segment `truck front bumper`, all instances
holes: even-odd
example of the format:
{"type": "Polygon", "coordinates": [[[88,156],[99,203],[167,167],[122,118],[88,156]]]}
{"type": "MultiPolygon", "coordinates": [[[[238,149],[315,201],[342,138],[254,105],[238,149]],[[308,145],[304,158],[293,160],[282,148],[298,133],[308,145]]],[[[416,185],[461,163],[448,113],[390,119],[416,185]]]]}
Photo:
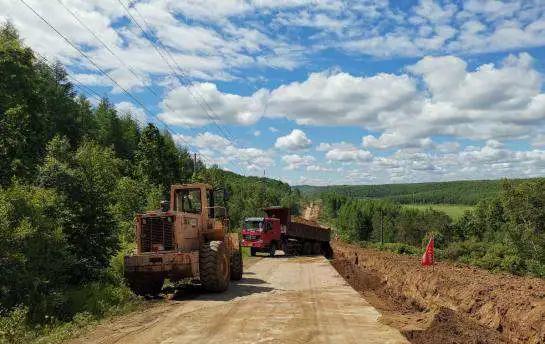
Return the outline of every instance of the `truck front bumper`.
{"type": "Polygon", "coordinates": [[[260,239],[260,241],[242,240],[242,242],[241,246],[246,247],[263,248],[265,247],[265,244],[260,239]]]}
{"type": "Polygon", "coordinates": [[[199,278],[199,251],[192,251],[190,252],[153,252],[127,256],[124,257],[124,268],[125,274],[160,274],[176,280],[184,278],[199,278]]]}

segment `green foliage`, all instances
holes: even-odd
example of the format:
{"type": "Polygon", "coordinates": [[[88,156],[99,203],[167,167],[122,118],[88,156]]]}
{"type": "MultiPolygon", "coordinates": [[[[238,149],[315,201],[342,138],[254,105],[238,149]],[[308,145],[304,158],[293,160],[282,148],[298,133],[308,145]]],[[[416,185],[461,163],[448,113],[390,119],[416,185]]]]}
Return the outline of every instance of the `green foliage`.
{"type": "MultiPolygon", "coordinates": [[[[322,194],[333,193],[340,197],[345,196],[345,197],[365,199],[386,199],[403,204],[454,204],[475,205],[481,200],[495,197],[502,188],[502,180],[484,180],[482,181],[460,181],[444,182],[378,185],[346,185],[324,186],[297,186],[296,188],[300,190],[303,196],[316,197],[323,198],[322,194]]],[[[517,184],[521,183],[526,180],[514,180],[512,183],[517,184]]]]}
{"type": "Polygon", "coordinates": [[[36,187],[16,185],[0,191],[0,291],[0,303],[4,309],[9,310],[20,304],[28,305],[27,309],[29,318],[36,321],[43,320],[45,314],[51,314],[63,306],[60,294],[62,287],[68,282],[70,271],[74,261],[67,236],[63,232],[62,218],[65,211],[61,204],[61,197],[54,191],[36,187]]]}
{"type": "Polygon", "coordinates": [[[161,134],[159,130],[153,124],[148,124],[142,131],[135,158],[137,177],[150,183],[163,186],[165,194],[169,189],[170,185],[189,180],[193,169],[193,164],[191,159],[186,150],[179,150],[171,137],[168,133],[161,134]]]}
{"type": "Polygon", "coordinates": [[[443,212],[456,221],[463,217],[466,211],[470,211],[475,208],[472,206],[457,204],[405,204],[404,207],[409,208],[415,208],[421,210],[431,209],[443,212]]]}
{"type": "Polygon", "coordinates": [[[5,315],[0,317],[0,343],[5,344],[25,344],[34,339],[34,335],[32,331],[29,331],[26,321],[28,314],[28,309],[24,307],[16,307],[5,315]]]}
{"type": "Polygon", "coordinates": [[[341,238],[350,241],[366,241],[372,246],[400,253],[415,254],[413,247],[423,247],[432,234],[435,238],[435,243],[438,257],[473,265],[494,271],[505,271],[515,274],[528,274],[545,277],[545,179],[534,179],[525,181],[503,181],[499,192],[493,197],[482,200],[474,207],[466,210],[454,224],[446,213],[439,211],[440,207],[430,206],[421,207],[405,206],[378,200],[366,200],[346,198],[345,196],[330,193],[324,196],[325,211],[330,214],[335,214],[336,201],[341,200],[336,219],[337,230],[341,238]],[[384,237],[385,244],[380,246],[381,237],[384,237]]]}
{"type": "Polygon", "coordinates": [[[129,113],[119,114],[113,105],[105,98],[95,108],[83,97],[77,95],[61,64],[48,65],[36,59],[32,50],[23,45],[14,27],[8,24],[0,28],[0,343],[57,342],[78,331],[98,318],[125,311],[138,304],[137,300],[126,287],[122,278],[123,256],[134,249],[134,218],[136,213],[157,208],[173,184],[195,181],[205,181],[217,186],[226,186],[232,196],[228,203],[232,216],[232,227],[237,229],[244,216],[257,215],[262,207],[281,204],[292,207],[298,213],[299,194],[284,183],[265,178],[245,177],[215,168],[206,168],[201,160],[193,159],[187,148],[177,146],[168,132],[161,132],[153,123],[141,127],[129,113]]]}

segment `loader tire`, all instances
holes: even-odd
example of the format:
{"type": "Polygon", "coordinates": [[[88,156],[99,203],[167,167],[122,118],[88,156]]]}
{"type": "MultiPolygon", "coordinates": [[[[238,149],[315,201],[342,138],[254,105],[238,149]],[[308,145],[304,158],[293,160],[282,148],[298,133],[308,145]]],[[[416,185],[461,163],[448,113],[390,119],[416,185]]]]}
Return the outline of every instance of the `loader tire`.
{"type": "Polygon", "coordinates": [[[243,262],[242,255],[240,251],[236,251],[238,252],[234,252],[231,256],[230,263],[230,279],[233,280],[237,281],[242,279],[243,271],[243,262]]]}
{"type": "Polygon", "coordinates": [[[127,277],[127,284],[134,294],[141,296],[154,296],[158,295],[161,291],[163,286],[164,281],[164,277],[154,276],[149,276],[137,274],[127,277]]]}
{"type": "Polygon", "coordinates": [[[229,255],[227,254],[227,250],[223,241],[211,241],[202,245],[199,254],[199,263],[200,281],[204,289],[211,292],[221,292],[228,289],[230,277],[230,272],[229,255]]]}

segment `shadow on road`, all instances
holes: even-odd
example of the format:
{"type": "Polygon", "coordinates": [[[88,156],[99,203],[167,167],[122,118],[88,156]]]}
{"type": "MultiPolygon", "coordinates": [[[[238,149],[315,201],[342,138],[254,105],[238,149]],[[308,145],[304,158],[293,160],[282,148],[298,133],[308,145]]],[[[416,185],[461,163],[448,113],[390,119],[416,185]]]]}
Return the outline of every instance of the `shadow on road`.
{"type": "Polygon", "coordinates": [[[273,291],[275,288],[263,286],[262,285],[267,283],[266,281],[258,278],[244,277],[239,281],[231,281],[229,288],[226,292],[218,293],[205,292],[199,284],[184,284],[170,290],[163,290],[164,293],[169,294],[169,292],[174,292],[170,298],[172,301],[181,301],[197,299],[201,300],[220,301],[228,301],[238,297],[248,296],[249,295],[273,291]]]}

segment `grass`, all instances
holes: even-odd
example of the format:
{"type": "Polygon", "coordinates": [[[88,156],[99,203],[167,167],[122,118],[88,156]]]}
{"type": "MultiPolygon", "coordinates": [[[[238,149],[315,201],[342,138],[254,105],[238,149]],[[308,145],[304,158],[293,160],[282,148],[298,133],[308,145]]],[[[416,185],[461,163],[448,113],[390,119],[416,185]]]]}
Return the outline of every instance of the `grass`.
{"type": "Polygon", "coordinates": [[[450,204],[407,204],[403,206],[407,208],[412,208],[421,210],[425,210],[431,208],[435,210],[444,212],[449,216],[455,221],[462,217],[466,210],[473,210],[473,207],[468,205],[450,204]]]}

